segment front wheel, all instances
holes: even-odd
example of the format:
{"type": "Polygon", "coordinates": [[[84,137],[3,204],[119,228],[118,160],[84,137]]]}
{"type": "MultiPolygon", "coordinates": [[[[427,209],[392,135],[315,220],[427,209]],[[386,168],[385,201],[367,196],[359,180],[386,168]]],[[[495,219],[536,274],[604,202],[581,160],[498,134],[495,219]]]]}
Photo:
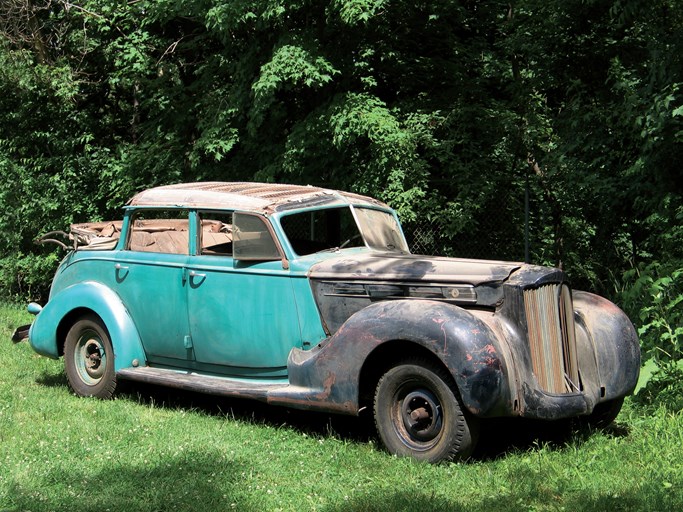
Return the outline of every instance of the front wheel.
{"type": "Polygon", "coordinates": [[[390,453],[400,456],[409,456],[416,459],[433,463],[457,459],[465,459],[473,452],[478,435],[478,426],[476,420],[464,408],[460,400],[452,378],[448,372],[427,362],[416,361],[398,365],[386,372],[377,385],[374,403],[374,415],[378,432],[385,446],[390,453]]]}
{"type": "Polygon", "coordinates": [[[64,348],[65,367],[69,386],[78,396],[92,396],[105,399],[112,397],[116,387],[116,377],[114,369],[114,355],[112,345],[106,328],[97,316],[89,315],[77,321],[71,328],[66,337],[64,348]]]}

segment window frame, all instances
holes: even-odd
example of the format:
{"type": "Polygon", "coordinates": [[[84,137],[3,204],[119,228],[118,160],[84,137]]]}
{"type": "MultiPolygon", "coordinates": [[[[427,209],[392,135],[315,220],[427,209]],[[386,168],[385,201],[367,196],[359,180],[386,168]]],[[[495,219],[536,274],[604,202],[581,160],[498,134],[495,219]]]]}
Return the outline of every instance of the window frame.
{"type": "MultiPolygon", "coordinates": [[[[193,255],[198,256],[218,257],[229,258],[234,258],[234,232],[233,228],[234,224],[234,212],[230,210],[202,209],[194,211],[195,219],[194,225],[196,232],[196,247],[193,255]],[[203,222],[207,218],[212,216],[219,217],[230,217],[231,234],[230,239],[232,247],[230,253],[209,252],[207,253],[203,252],[203,239],[204,235],[203,222]]],[[[220,218],[218,220],[225,224],[220,218]]]]}
{"type": "Polygon", "coordinates": [[[237,211],[233,211],[233,237],[238,225],[238,221],[240,217],[250,217],[257,218],[262,224],[266,226],[266,230],[269,234],[279,256],[243,256],[238,254],[239,241],[233,238],[233,250],[232,256],[235,261],[249,262],[268,261],[282,261],[283,269],[289,269],[289,264],[285,252],[283,249],[281,241],[271,223],[265,216],[254,212],[237,211]]]}
{"type": "Polygon", "coordinates": [[[177,208],[177,209],[159,206],[160,207],[154,207],[136,208],[127,212],[126,235],[122,250],[128,253],[149,254],[169,255],[190,256],[192,252],[192,228],[193,230],[192,210],[185,208],[177,208]],[[187,237],[184,252],[151,251],[147,250],[131,248],[133,234],[136,230],[135,224],[140,217],[151,212],[162,212],[170,217],[155,219],[143,219],[146,220],[166,220],[174,222],[181,221],[186,222],[186,229],[187,237]],[[171,219],[170,214],[174,214],[171,219]]]}

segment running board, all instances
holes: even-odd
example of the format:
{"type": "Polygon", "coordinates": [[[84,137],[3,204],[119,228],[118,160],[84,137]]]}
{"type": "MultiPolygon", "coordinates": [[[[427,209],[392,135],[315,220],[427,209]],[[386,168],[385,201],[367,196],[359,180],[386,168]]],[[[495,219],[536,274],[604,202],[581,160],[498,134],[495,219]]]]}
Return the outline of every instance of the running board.
{"type": "Polygon", "coordinates": [[[117,372],[117,376],[124,379],[181,389],[214,395],[227,396],[251,399],[267,402],[269,392],[277,390],[282,392],[289,388],[288,384],[250,382],[222,377],[208,376],[190,372],[147,367],[121,369],[117,372]]]}
{"type": "Polygon", "coordinates": [[[287,384],[258,382],[239,380],[227,377],[210,376],[186,371],[171,370],[152,367],[123,368],[117,372],[117,376],[124,379],[215,395],[258,400],[270,404],[308,410],[314,410],[330,413],[336,413],[357,415],[359,411],[354,401],[337,402],[330,400],[330,386],[334,383],[334,379],[328,379],[325,383],[326,388],[314,388],[287,384]]]}

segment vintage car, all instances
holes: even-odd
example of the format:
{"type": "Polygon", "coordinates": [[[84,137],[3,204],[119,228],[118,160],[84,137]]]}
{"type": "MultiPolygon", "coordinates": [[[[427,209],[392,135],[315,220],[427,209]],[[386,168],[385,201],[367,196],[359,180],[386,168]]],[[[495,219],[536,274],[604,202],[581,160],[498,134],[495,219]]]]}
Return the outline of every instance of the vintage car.
{"type": "Polygon", "coordinates": [[[147,382],[220,395],[249,398],[289,407],[354,415],[367,408],[372,410],[380,438],[390,453],[433,462],[469,457],[476,443],[480,421],[496,417],[521,417],[551,420],[582,417],[597,425],[611,422],[636,384],[640,365],[639,343],[633,325],[617,305],[590,293],[572,290],[562,270],[511,262],[458,259],[411,254],[395,212],[381,202],[364,196],[308,186],[213,182],[164,186],[143,191],[127,202],[122,221],[73,225],[68,236],[74,242],[55,275],[47,305],[29,305],[36,321],[17,332],[15,342],[27,336],[34,351],[51,358],[64,357],[68,383],[77,395],[110,398],[121,379],[147,382]]]}

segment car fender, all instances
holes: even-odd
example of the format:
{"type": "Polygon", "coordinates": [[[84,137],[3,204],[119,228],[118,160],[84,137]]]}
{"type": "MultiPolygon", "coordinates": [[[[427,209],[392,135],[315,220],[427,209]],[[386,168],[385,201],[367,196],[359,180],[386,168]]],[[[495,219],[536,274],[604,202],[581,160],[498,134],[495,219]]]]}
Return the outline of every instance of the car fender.
{"type": "Polygon", "coordinates": [[[588,345],[588,350],[593,350],[596,371],[590,376],[587,371],[583,378],[591,378],[596,388],[601,390],[598,402],[607,401],[630,394],[637,384],[640,368],[640,346],[636,331],[632,323],[624,312],[609,300],[588,292],[574,290],[573,300],[577,330],[577,341],[582,340],[588,345]]]}
{"type": "MultiPolygon", "coordinates": [[[[294,349],[290,355],[288,366],[290,383],[301,390],[309,390],[301,395],[311,402],[311,408],[322,408],[316,402],[323,401],[327,410],[357,414],[359,405],[359,384],[362,368],[371,353],[383,344],[397,341],[414,343],[426,349],[438,358],[452,374],[465,407],[475,415],[490,415],[503,408],[509,408],[510,387],[508,382],[505,358],[500,349],[498,340],[492,329],[481,320],[462,308],[442,302],[427,300],[395,300],[375,303],[353,314],[335,334],[313,349],[306,351],[294,349]],[[310,393],[311,389],[317,389],[317,393],[310,393]]],[[[299,408],[307,405],[298,403],[299,408]]]]}
{"type": "Polygon", "coordinates": [[[118,295],[105,285],[95,282],[82,282],[70,286],[55,294],[37,316],[31,327],[29,334],[29,341],[33,349],[39,354],[55,359],[60,356],[62,339],[57,339],[61,327],[66,327],[62,323],[74,320],[73,315],[81,312],[85,314],[89,311],[99,316],[108,330],[114,351],[115,368],[117,371],[123,368],[144,364],[146,360],[142,344],[136,328],[124,305],[118,295]]]}

